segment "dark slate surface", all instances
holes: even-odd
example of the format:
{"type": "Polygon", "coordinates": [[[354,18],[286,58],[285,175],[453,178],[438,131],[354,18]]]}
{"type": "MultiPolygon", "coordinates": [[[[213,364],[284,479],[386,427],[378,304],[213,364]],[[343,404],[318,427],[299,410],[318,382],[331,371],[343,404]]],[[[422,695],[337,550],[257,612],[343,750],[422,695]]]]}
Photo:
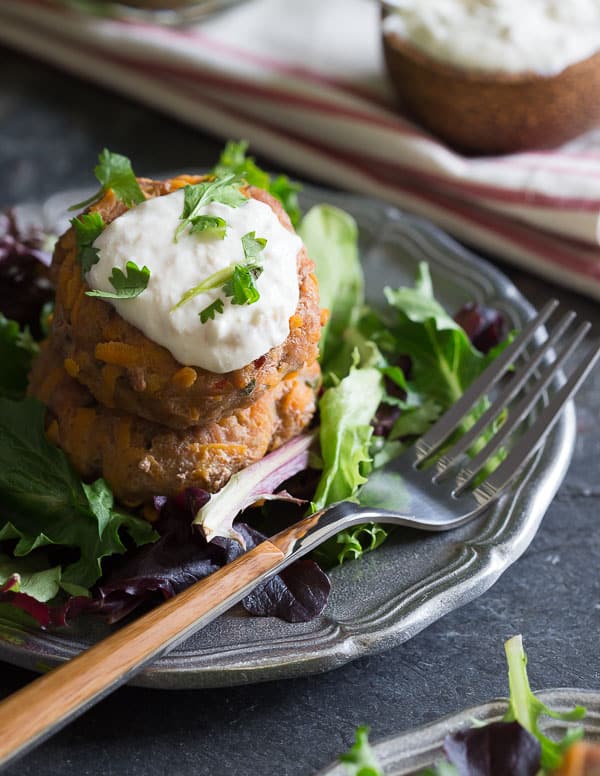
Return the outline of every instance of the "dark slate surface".
{"type": "MultiPolygon", "coordinates": [[[[575,686],[600,689],[600,372],[598,368],[578,397],[578,441],[572,467],[529,550],[483,597],[448,616],[395,650],[358,661],[325,675],[224,690],[166,692],[131,688],[121,689],[5,772],[11,776],[93,776],[104,774],[143,776],[217,776],[221,774],[295,776],[315,773],[349,745],[356,725],[369,723],[374,740],[505,693],[506,683],[502,645],[504,638],[521,631],[530,657],[530,675],[533,687],[575,686]]],[[[77,81],[36,62],[0,48],[0,207],[23,200],[40,199],[66,187],[88,184],[97,153],[104,145],[134,158],[137,169],[156,171],[207,166],[214,160],[222,142],[105,91],[77,81]]],[[[504,266],[504,270],[537,307],[552,295],[594,321],[598,337],[600,314],[596,303],[504,266]]],[[[8,695],[34,677],[29,672],[0,663],[0,696],[8,695]]]]}

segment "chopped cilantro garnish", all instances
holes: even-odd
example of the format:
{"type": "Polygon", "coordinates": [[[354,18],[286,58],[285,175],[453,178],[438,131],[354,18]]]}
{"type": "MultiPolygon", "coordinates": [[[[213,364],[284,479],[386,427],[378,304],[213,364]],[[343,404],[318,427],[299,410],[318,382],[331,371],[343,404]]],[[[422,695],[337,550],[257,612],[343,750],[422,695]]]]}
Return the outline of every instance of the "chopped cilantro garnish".
{"type": "MultiPolygon", "coordinates": [[[[241,240],[244,253],[245,262],[233,264],[212,274],[199,284],[185,292],[177,303],[171,309],[171,313],[196,296],[216,288],[221,287],[225,296],[232,298],[232,303],[237,305],[252,304],[258,301],[260,295],[254,283],[263,271],[263,267],[257,261],[258,256],[267,244],[267,239],[259,237],[253,231],[244,235],[241,240]]],[[[201,323],[214,319],[215,312],[223,313],[223,299],[218,299],[200,312],[201,323]]]]}
{"type": "Polygon", "coordinates": [[[229,141],[222,152],[218,163],[213,169],[214,175],[223,176],[231,172],[242,178],[250,185],[266,190],[280,201],[288,214],[293,225],[297,226],[301,217],[301,212],[298,200],[298,191],[302,188],[299,184],[291,182],[285,175],[279,175],[273,182],[270,175],[259,167],[252,156],[246,156],[248,145],[247,141],[229,141]]]}
{"type": "Polygon", "coordinates": [[[199,215],[200,208],[212,202],[218,202],[233,207],[237,207],[248,200],[240,191],[242,180],[233,173],[224,177],[218,177],[213,180],[200,182],[200,183],[186,186],[184,190],[184,205],[180,223],[175,232],[175,242],[188,225],[194,230],[194,224],[199,215]]]}
{"type": "Polygon", "coordinates": [[[259,277],[263,270],[262,266],[258,265],[249,266],[242,264],[237,264],[234,268],[231,278],[223,287],[224,295],[232,298],[232,304],[237,305],[252,304],[258,301],[260,295],[255,285],[254,281],[259,277]]]}
{"type": "Polygon", "coordinates": [[[270,176],[256,165],[254,158],[246,155],[248,145],[247,141],[228,141],[220,156],[219,161],[213,170],[214,174],[221,177],[232,173],[244,179],[248,184],[262,189],[269,190],[270,182],[270,176]]]}
{"type": "Polygon", "coordinates": [[[76,239],[77,259],[81,266],[84,274],[88,272],[99,260],[98,250],[93,245],[94,241],[102,232],[105,226],[101,213],[93,212],[72,219],[71,223],[75,231],[76,239]]]}
{"type": "Polygon", "coordinates": [[[224,239],[226,231],[226,223],[224,219],[215,216],[201,215],[190,220],[191,225],[190,232],[194,234],[199,233],[203,233],[208,237],[219,239],[224,239]]]}
{"type": "Polygon", "coordinates": [[[199,314],[200,319],[203,324],[209,320],[213,320],[217,314],[222,314],[224,310],[224,304],[222,299],[218,298],[207,307],[202,310],[199,314]]]}
{"type": "Polygon", "coordinates": [[[146,288],[148,284],[150,276],[150,269],[146,266],[140,269],[133,261],[126,262],[126,274],[119,267],[114,267],[109,280],[115,289],[115,292],[109,292],[98,290],[92,290],[85,293],[89,296],[108,299],[130,299],[139,296],[146,288]]]}
{"type": "Polygon", "coordinates": [[[177,303],[170,310],[171,313],[194,297],[200,294],[205,293],[210,290],[221,287],[228,282],[231,278],[236,265],[231,265],[212,274],[199,284],[185,292],[177,303]]]}
{"type": "Polygon", "coordinates": [[[145,197],[138,183],[128,158],[122,155],[110,152],[106,147],[99,155],[99,163],[94,169],[94,173],[101,185],[100,190],[86,201],[73,205],[70,210],[79,209],[85,207],[101,198],[107,191],[112,190],[117,198],[125,203],[128,207],[145,201],[145,197]]]}
{"type": "Polygon", "coordinates": [[[249,261],[257,258],[258,254],[263,250],[267,243],[266,238],[256,238],[254,230],[246,234],[241,238],[245,259],[249,261]]]}

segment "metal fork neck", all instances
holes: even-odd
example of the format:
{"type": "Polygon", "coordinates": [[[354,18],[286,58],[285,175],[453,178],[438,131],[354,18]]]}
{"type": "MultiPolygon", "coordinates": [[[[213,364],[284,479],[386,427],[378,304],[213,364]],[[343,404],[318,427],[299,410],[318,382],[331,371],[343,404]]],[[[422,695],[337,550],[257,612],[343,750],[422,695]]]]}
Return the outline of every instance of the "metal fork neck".
{"type": "MultiPolygon", "coordinates": [[[[364,507],[353,502],[343,501],[332,505],[312,515],[271,537],[269,541],[279,547],[285,554],[286,558],[295,559],[308,553],[321,544],[327,539],[345,529],[365,523],[381,521],[388,522],[403,523],[403,517],[380,509],[364,507]]],[[[415,517],[406,515],[404,519],[406,525],[410,525],[415,517]]]]}

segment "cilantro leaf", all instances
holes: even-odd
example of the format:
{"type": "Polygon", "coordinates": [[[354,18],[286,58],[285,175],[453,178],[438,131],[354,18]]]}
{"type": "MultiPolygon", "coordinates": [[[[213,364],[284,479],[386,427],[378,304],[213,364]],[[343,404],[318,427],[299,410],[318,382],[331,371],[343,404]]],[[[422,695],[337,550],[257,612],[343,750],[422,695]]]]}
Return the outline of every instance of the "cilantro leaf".
{"type": "Polygon", "coordinates": [[[91,212],[93,213],[83,214],[70,220],[75,231],[77,255],[77,260],[82,267],[82,271],[85,275],[99,260],[98,249],[93,246],[94,241],[101,234],[105,227],[105,224],[101,214],[97,212],[91,212]]]}
{"type": "Polygon", "coordinates": [[[101,198],[107,191],[112,190],[117,198],[130,207],[145,201],[145,197],[138,183],[132,168],[130,160],[125,156],[111,152],[105,148],[99,155],[99,161],[94,169],[94,173],[101,185],[100,190],[86,201],[71,206],[70,210],[80,209],[87,206],[101,198]]]}
{"type": "Polygon", "coordinates": [[[237,305],[253,304],[260,298],[260,294],[256,288],[254,281],[259,277],[263,270],[262,266],[256,265],[251,267],[241,264],[237,264],[234,268],[231,279],[223,286],[223,291],[225,295],[232,298],[232,304],[237,305]]]}
{"type": "Polygon", "coordinates": [[[271,176],[257,165],[253,157],[245,155],[249,144],[244,140],[239,141],[228,141],[217,163],[212,172],[219,177],[232,173],[246,181],[249,185],[266,190],[273,196],[280,201],[288,214],[293,225],[298,226],[301,216],[297,193],[302,189],[299,184],[291,182],[286,176],[280,175],[272,182],[271,176]]]}
{"type": "Polygon", "coordinates": [[[222,287],[231,279],[236,265],[233,264],[228,267],[213,273],[198,285],[193,287],[184,293],[180,299],[170,310],[171,313],[194,297],[198,295],[217,288],[222,287]]]}
{"type": "Polygon", "coordinates": [[[369,727],[362,726],[356,729],[355,742],[349,751],[344,754],[340,755],[339,759],[346,769],[348,776],[384,776],[384,773],[369,743],[368,738],[369,727]]]}
{"type": "Polygon", "coordinates": [[[84,487],[62,451],[47,440],[44,429],[45,407],[32,397],[20,402],[0,398],[0,489],[3,501],[3,513],[0,519],[0,539],[15,539],[14,557],[20,558],[41,547],[61,546],[76,550],[79,557],[69,559],[61,570],[61,586],[74,585],[79,591],[89,588],[102,574],[101,562],[104,557],[125,552],[121,531],[126,531],[137,546],[154,540],[158,537],[145,520],[114,510],[112,493],[103,479],[84,487]]]}
{"type": "Polygon", "coordinates": [[[226,223],[224,219],[215,216],[201,215],[190,219],[191,226],[190,231],[192,234],[203,233],[207,236],[218,239],[224,239],[226,231],[226,223]]]}
{"type": "Polygon", "coordinates": [[[270,175],[257,166],[253,157],[246,156],[248,145],[247,141],[240,141],[238,142],[229,140],[226,145],[220,156],[219,161],[212,171],[216,176],[221,177],[232,173],[239,177],[244,179],[248,184],[262,189],[269,190],[270,182],[270,175]]]}
{"type": "Polygon", "coordinates": [[[33,357],[38,351],[38,347],[27,328],[21,331],[17,322],[7,319],[0,313],[0,396],[16,400],[24,397],[27,386],[27,381],[33,357]]]}
{"type": "Polygon", "coordinates": [[[256,238],[255,230],[246,234],[241,238],[245,259],[249,261],[256,259],[259,253],[263,250],[267,243],[266,238],[256,238]]]}
{"type": "Polygon", "coordinates": [[[131,260],[126,263],[126,274],[119,267],[114,267],[109,280],[115,289],[115,292],[109,292],[98,290],[87,291],[86,295],[99,298],[110,299],[131,299],[140,295],[147,287],[151,274],[149,269],[146,265],[141,269],[131,260]]]}
{"type": "Polygon", "coordinates": [[[189,185],[184,188],[184,202],[183,211],[180,219],[181,223],[177,227],[174,238],[176,243],[181,234],[188,226],[193,227],[194,220],[200,215],[199,209],[213,202],[218,202],[233,207],[237,207],[245,203],[248,199],[239,191],[243,181],[233,173],[224,177],[217,177],[213,180],[205,181],[195,184],[189,185]]]}
{"type": "MultiPolygon", "coordinates": [[[[255,260],[268,242],[265,238],[256,238],[255,231],[248,233],[241,238],[246,263],[237,263],[213,273],[201,283],[185,292],[177,303],[171,308],[170,313],[174,311],[194,297],[215,288],[221,287],[225,295],[233,298],[233,304],[241,305],[255,303],[261,297],[254,282],[260,275],[264,268],[255,260]]],[[[200,312],[201,322],[206,322],[208,314],[213,319],[213,312],[223,312],[211,306],[200,312]],[[202,320],[204,314],[205,320],[202,320]]]]}
{"type": "Polygon", "coordinates": [[[214,321],[216,314],[222,314],[224,310],[224,304],[222,299],[218,298],[199,313],[199,316],[202,324],[206,323],[209,319],[214,321]]]}

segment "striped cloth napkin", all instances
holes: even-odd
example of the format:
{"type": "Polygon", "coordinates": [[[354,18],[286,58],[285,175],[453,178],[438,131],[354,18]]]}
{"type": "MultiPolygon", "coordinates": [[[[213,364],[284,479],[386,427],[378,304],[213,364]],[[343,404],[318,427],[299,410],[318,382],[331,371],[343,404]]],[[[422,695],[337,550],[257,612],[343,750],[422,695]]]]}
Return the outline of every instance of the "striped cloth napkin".
{"type": "Polygon", "coordinates": [[[467,158],[454,153],[397,113],[382,62],[378,5],[372,0],[303,0],[299,4],[277,0],[250,0],[187,28],[166,27],[136,20],[93,17],[44,0],[2,0],[0,7],[0,41],[121,92],[225,138],[246,138],[255,152],[262,152],[282,165],[333,185],[374,196],[429,218],[465,242],[559,283],[600,300],[600,130],[556,150],[485,158],[467,158]]]}

